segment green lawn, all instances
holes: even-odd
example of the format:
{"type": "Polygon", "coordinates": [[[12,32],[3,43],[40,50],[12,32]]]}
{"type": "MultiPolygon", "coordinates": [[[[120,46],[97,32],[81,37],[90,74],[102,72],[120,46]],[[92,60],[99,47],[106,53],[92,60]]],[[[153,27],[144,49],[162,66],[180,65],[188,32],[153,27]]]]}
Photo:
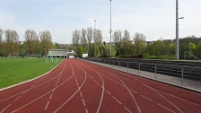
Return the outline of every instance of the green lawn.
{"type": "Polygon", "coordinates": [[[62,59],[57,59],[60,61],[56,63],[51,63],[50,60],[47,64],[46,61],[46,60],[42,58],[0,58],[0,89],[6,87],[19,83],[23,81],[24,81],[37,77],[47,72],[53,68],[61,62],[64,60],[62,59]]]}

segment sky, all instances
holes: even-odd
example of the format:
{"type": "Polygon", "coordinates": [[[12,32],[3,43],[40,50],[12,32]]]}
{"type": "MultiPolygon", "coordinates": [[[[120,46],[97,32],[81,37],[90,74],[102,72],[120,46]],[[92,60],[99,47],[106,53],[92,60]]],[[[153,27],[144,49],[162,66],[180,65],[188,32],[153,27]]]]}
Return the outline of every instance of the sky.
{"type": "MultiPolygon", "coordinates": [[[[40,31],[50,30],[52,37],[52,41],[57,43],[68,44],[72,43],[72,32],[75,30],[81,30],[82,28],[86,29],[88,27],[94,28],[95,24],[94,20],[96,20],[96,28],[101,30],[103,37],[103,41],[109,42],[110,38],[109,30],[110,28],[110,0],[0,0],[0,28],[4,30],[4,31],[8,29],[16,30],[22,42],[24,39],[24,34],[27,29],[33,29],[38,35],[40,31]]],[[[161,39],[175,39],[176,25],[176,0],[111,0],[112,12],[112,31],[119,30],[124,31],[126,28],[130,33],[131,38],[132,40],[136,32],[141,33],[145,35],[147,41],[151,41],[161,39]]],[[[181,38],[194,35],[201,38],[201,0],[179,0],[179,16],[185,18],[179,21],[179,36],[181,38]]]]}

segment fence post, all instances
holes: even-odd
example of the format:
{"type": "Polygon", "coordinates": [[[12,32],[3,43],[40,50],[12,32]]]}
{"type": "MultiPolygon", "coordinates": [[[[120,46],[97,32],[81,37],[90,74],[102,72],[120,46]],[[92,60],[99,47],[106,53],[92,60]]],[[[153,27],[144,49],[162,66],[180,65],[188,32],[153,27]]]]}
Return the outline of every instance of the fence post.
{"type": "Polygon", "coordinates": [[[139,62],[138,74],[139,76],[140,74],[140,64],[139,62]]]}
{"type": "Polygon", "coordinates": [[[155,79],[156,79],[157,67],[157,65],[155,65],[155,79]]]}
{"type": "Polygon", "coordinates": [[[129,62],[127,62],[127,73],[129,70],[128,71],[129,66],[129,62]]]}
{"type": "Polygon", "coordinates": [[[120,70],[120,60],[119,62],[119,72],[120,70]]]}
{"type": "Polygon", "coordinates": [[[113,61],[113,70],[114,68],[114,59],[113,61]]]}
{"type": "Polygon", "coordinates": [[[184,68],[182,68],[182,73],[181,82],[181,86],[183,86],[183,80],[184,72],[184,68]]]}

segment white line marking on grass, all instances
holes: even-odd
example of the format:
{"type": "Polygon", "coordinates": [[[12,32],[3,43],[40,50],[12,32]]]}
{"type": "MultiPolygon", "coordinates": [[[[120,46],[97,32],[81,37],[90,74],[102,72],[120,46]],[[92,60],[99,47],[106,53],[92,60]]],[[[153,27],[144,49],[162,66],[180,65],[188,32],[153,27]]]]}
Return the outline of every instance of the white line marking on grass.
{"type": "Polygon", "coordinates": [[[112,96],[114,100],[115,100],[120,104],[122,104],[118,99],[113,96],[112,96]]]}
{"type": "Polygon", "coordinates": [[[127,110],[129,113],[133,113],[126,107],[124,107],[126,111],[127,110]]]}
{"type": "Polygon", "coordinates": [[[157,103],[159,106],[173,113],[177,113],[172,110],[158,103],[157,103]]]}
{"type": "Polygon", "coordinates": [[[150,101],[154,101],[153,100],[145,96],[141,95],[142,97],[150,101]]]}

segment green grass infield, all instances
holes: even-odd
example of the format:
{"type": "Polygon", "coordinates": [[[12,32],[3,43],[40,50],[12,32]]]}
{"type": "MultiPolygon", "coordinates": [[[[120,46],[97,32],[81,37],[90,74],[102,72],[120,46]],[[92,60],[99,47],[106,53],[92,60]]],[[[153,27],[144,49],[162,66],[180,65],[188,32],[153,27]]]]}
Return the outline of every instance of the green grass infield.
{"type": "Polygon", "coordinates": [[[58,62],[54,63],[50,62],[52,61],[50,59],[47,63],[45,58],[0,58],[0,89],[3,88],[16,84],[17,84],[24,81],[32,79],[41,75],[51,70],[52,69],[61,62],[64,60],[62,59],[58,59],[58,62]]]}

